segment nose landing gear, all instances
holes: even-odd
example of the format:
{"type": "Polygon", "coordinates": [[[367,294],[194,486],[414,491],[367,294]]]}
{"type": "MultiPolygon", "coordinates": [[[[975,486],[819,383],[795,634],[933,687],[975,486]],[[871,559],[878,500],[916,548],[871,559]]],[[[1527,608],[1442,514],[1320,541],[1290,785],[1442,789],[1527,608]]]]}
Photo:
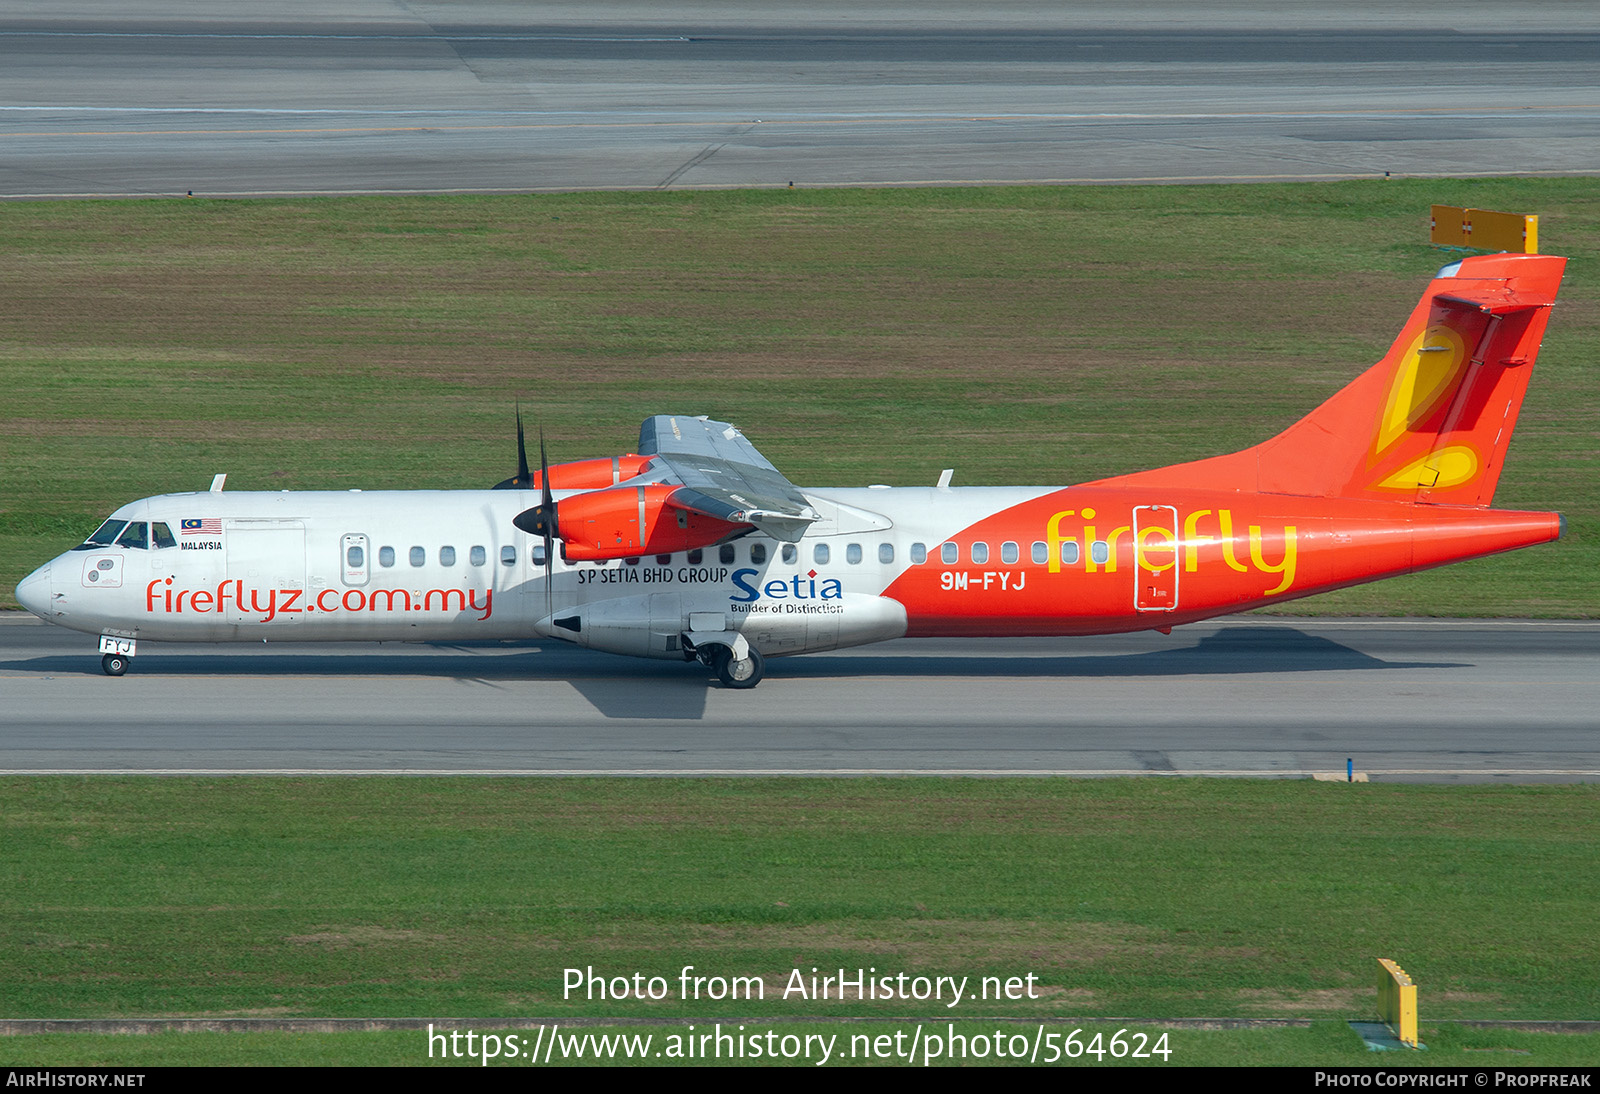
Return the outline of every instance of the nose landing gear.
{"type": "Polygon", "coordinates": [[[102,670],[107,676],[119,677],[126,673],[136,652],[137,642],[133,639],[110,635],[101,635],[99,647],[102,655],[102,670]]]}

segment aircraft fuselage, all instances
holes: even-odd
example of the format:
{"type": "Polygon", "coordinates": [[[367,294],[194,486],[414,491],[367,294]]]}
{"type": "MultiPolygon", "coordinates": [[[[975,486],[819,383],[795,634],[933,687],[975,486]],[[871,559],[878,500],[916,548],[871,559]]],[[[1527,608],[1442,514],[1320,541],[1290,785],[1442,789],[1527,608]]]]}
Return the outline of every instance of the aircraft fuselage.
{"type": "Polygon", "coordinates": [[[89,633],[165,641],[495,640],[546,636],[637,656],[682,658],[686,633],[738,630],[766,656],[832,649],[902,636],[1082,635],[1166,627],[1556,538],[1561,530],[1557,514],[1326,498],[1085,485],[1065,488],[880,488],[803,491],[822,518],[794,545],[753,534],[697,551],[575,564],[554,558],[547,580],[540,539],[514,529],[511,519],[530,503],[524,491],[228,492],[163,495],[123,505],[112,519],[170,530],[171,545],[95,546],[61,554],[18,586],[25,606],[50,622],[89,633]]]}
{"type": "Polygon", "coordinates": [[[105,671],[120,674],[138,639],[223,641],[362,640],[466,641],[544,636],[635,656],[702,659],[731,687],[754,686],[766,657],[826,650],[903,636],[1077,635],[1158,629],[1558,538],[1559,514],[1489,509],[1566,261],[1539,254],[1471,255],[1437,272],[1385,357],[1278,436],[1239,452],[1069,487],[798,489],[729,422],[660,414],[643,423],[636,453],[529,470],[519,425],[519,473],[495,491],[197,494],[150,497],[122,508],[86,542],[39,569],[18,587],[18,600],[46,620],[100,635],[105,671]]]}

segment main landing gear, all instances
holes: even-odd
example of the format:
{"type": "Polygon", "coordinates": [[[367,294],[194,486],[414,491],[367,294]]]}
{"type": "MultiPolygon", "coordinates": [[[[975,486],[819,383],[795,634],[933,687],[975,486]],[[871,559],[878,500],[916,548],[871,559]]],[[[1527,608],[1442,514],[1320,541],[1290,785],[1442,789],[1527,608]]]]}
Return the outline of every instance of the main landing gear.
{"type": "Polygon", "coordinates": [[[724,630],[715,632],[699,631],[684,632],[680,639],[683,655],[686,661],[698,660],[712,669],[725,687],[742,690],[755,687],[764,676],[764,657],[742,634],[735,631],[724,630]]]}
{"type": "Polygon", "coordinates": [[[728,646],[718,646],[712,660],[712,667],[725,687],[737,689],[750,689],[760,682],[764,674],[764,659],[758,650],[750,645],[744,658],[738,658],[728,646]]]}

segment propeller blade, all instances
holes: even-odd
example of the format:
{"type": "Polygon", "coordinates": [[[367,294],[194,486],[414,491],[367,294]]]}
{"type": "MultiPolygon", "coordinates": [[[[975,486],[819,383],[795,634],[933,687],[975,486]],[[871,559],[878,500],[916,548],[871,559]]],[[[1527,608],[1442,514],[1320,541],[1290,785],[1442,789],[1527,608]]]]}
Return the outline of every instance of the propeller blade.
{"type": "Polygon", "coordinates": [[[547,616],[553,614],[553,538],[558,525],[555,504],[550,484],[549,467],[542,425],[540,431],[541,485],[540,524],[542,524],[546,574],[545,586],[547,602],[547,616]]]}
{"type": "MultiPolygon", "coordinates": [[[[542,426],[540,430],[541,492],[540,503],[517,514],[512,520],[514,526],[525,533],[541,537],[544,556],[546,604],[546,616],[553,614],[553,559],[554,545],[559,530],[557,507],[550,484],[549,464],[542,426]]],[[[519,410],[518,419],[519,463],[519,478],[524,489],[531,486],[531,477],[528,472],[519,410]]]]}
{"type": "Polygon", "coordinates": [[[495,485],[494,489],[527,489],[532,487],[531,474],[528,465],[525,446],[523,423],[520,414],[520,402],[516,408],[518,467],[516,475],[495,485]]]}
{"type": "Polygon", "coordinates": [[[540,434],[541,481],[542,491],[542,502],[546,505],[553,505],[549,476],[549,468],[544,437],[541,426],[540,434]]]}
{"type": "Polygon", "coordinates": [[[518,403],[516,409],[518,465],[517,482],[524,487],[532,484],[526,455],[523,424],[520,414],[520,404],[518,403]]]}

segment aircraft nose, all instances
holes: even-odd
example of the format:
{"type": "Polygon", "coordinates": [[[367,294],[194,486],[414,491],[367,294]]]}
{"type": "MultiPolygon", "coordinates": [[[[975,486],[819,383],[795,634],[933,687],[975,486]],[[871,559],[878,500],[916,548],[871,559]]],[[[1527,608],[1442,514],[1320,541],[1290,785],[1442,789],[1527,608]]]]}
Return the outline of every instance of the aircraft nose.
{"type": "Polygon", "coordinates": [[[15,593],[18,602],[29,611],[43,619],[49,619],[50,605],[52,595],[51,564],[47,563],[24,578],[16,588],[15,593]]]}

